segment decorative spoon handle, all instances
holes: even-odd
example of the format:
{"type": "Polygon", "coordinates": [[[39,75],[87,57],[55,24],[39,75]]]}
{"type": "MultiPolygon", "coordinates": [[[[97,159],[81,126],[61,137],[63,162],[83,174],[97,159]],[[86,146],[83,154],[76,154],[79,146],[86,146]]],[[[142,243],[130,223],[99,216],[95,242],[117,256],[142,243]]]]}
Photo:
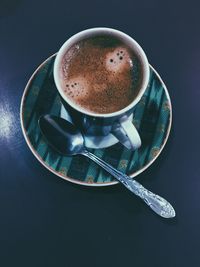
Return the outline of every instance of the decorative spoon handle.
{"type": "Polygon", "coordinates": [[[113,176],[132,192],[139,197],[156,213],[162,217],[166,218],[170,218],[175,217],[175,211],[171,204],[166,200],[158,195],[155,194],[145,188],[139,183],[125,174],[119,171],[107,163],[90,152],[85,150],[82,154],[91,159],[104,169],[113,176]]]}

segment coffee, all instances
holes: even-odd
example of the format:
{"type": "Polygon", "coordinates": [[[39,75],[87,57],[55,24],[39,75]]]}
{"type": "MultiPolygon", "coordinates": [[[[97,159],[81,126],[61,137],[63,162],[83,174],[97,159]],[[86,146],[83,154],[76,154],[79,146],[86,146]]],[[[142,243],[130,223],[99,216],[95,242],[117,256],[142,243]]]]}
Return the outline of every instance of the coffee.
{"type": "Polygon", "coordinates": [[[117,38],[109,35],[102,36],[97,36],[84,39],[73,45],[68,49],[63,57],[60,69],[60,76],[62,83],[62,89],[67,98],[75,104],[79,106],[83,109],[90,112],[104,114],[118,111],[129,105],[138,95],[142,78],[141,65],[140,61],[136,54],[125,44],[117,38]]]}

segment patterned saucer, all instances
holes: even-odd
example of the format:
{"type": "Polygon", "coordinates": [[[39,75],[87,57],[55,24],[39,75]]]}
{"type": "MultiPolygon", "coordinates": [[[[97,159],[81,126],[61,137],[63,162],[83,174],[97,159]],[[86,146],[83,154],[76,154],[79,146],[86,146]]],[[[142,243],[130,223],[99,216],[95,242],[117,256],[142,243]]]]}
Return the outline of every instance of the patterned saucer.
{"type": "MultiPolygon", "coordinates": [[[[74,183],[90,186],[103,186],[112,185],[118,183],[116,180],[90,160],[80,156],[76,156],[72,157],[62,156],[50,148],[41,134],[38,125],[38,119],[41,115],[49,113],[60,116],[61,104],[60,99],[54,83],[53,74],[53,67],[55,55],[52,55],[38,67],[31,77],[27,84],[22,97],[20,113],[21,123],[22,130],[26,141],[30,149],[36,158],[49,170],[58,176],[64,179],[74,183]]],[[[127,149],[119,143],[107,148],[101,149],[89,149],[95,154],[118,169],[128,174],[132,177],[135,177],[146,169],[154,162],[161,152],[167,141],[170,132],[172,120],[172,108],[170,98],[166,87],[162,80],[156,71],[150,65],[150,80],[146,91],[141,100],[137,105],[134,115],[133,121],[140,134],[142,141],[142,146],[134,152],[127,149]]]]}

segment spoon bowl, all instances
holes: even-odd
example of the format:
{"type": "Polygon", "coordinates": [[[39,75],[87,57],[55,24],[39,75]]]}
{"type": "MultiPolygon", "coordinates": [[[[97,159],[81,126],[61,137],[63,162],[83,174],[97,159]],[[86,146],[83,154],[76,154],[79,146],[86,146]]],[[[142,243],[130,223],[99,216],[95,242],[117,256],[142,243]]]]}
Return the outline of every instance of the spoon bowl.
{"type": "Polygon", "coordinates": [[[81,154],[84,150],[84,139],[82,135],[78,129],[74,127],[71,123],[61,118],[51,115],[46,114],[48,115],[41,116],[39,119],[39,126],[42,133],[51,147],[61,154],[66,155],[72,155],[81,154]]]}

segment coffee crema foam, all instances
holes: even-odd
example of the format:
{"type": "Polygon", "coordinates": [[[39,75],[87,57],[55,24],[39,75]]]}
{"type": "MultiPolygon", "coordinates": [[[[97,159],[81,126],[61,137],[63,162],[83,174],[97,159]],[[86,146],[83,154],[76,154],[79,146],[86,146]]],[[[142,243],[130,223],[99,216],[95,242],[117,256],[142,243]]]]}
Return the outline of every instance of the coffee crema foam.
{"type": "Polygon", "coordinates": [[[109,36],[99,36],[97,37],[93,37],[83,40],[72,46],[68,50],[65,54],[62,60],[60,75],[61,75],[62,87],[64,93],[73,103],[90,112],[103,114],[110,113],[121,110],[131,103],[137,95],[139,91],[141,77],[140,62],[136,56],[126,45],[116,38],[109,36]]]}

